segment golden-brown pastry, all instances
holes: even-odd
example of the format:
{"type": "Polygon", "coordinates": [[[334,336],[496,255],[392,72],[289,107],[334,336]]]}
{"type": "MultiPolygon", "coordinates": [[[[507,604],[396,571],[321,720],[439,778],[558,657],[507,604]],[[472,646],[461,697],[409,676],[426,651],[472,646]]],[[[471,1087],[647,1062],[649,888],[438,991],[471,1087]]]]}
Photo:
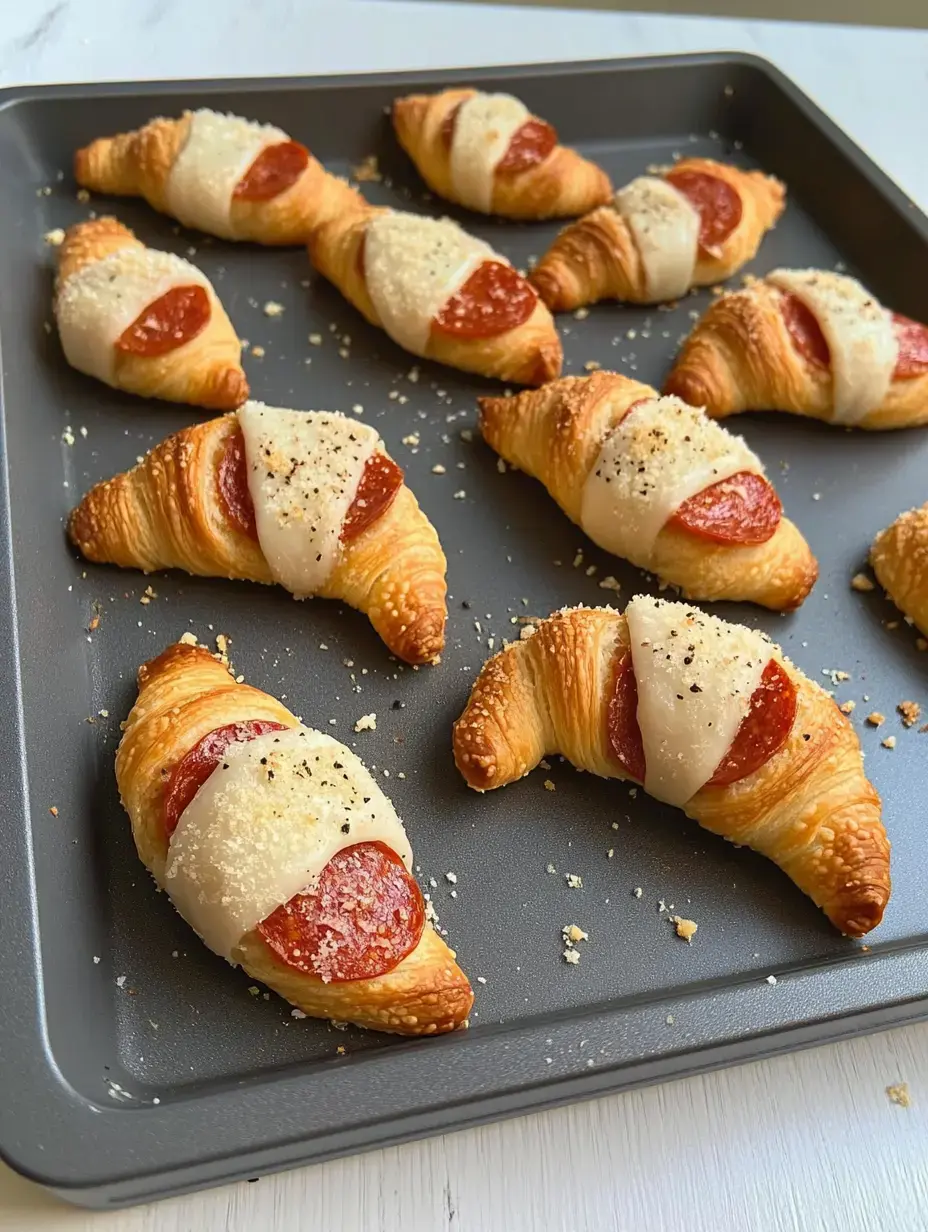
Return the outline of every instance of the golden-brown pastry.
{"type": "Polygon", "coordinates": [[[64,354],[73,367],[125,392],[220,410],[234,409],[248,398],[248,383],[240,363],[241,343],[211,283],[197,267],[177,255],[148,248],[114,218],[104,217],[71,226],[59,248],[54,310],[64,354]]]}
{"type": "Polygon", "coordinates": [[[484,665],[453,735],[456,763],[470,786],[481,791],[503,786],[527,774],[543,758],[560,752],[577,767],[601,776],[638,782],[655,798],[679,807],[708,830],[761,853],[778,864],[844,934],[860,937],[879,923],[890,894],[889,848],[877,793],[865,777],[859,742],[850,724],[827,693],[797,670],[765,636],[682,605],[637,595],[622,614],[608,608],[565,610],[535,625],[532,637],[510,645],[484,665]]]}
{"type": "Polygon", "coordinates": [[[430,188],[443,198],[476,211],[515,219],[532,220],[581,215],[607,202],[613,193],[607,173],[560,143],[552,126],[531,114],[521,101],[508,94],[491,94],[467,88],[446,90],[432,95],[411,95],[395,100],[392,115],[397,137],[430,188]]]}
{"type": "Polygon", "coordinates": [[[357,756],[334,738],[304,726],[275,697],[236,681],[207,649],[179,642],[138,670],[139,694],[126,722],[116,759],[117,782],[141,860],[208,947],[278,993],[305,1014],[406,1035],[430,1035],[465,1026],[474,995],[451,950],[426,921],[422,894],[411,875],[412,853],[405,831],[391,804],[357,756]]]}
{"type": "Polygon", "coordinates": [[[192,574],[281,584],[299,598],[314,596],[338,599],[367,614],[379,635],[396,655],[410,663],[436,662],[443,646],[446,615],[445,558],[436,533],[373,428],[338,414],[284,410],[250,402],[237,413],[187,428],[166,439],[131,470],[95,486],[69,516],[68,535],[87,559],[146,571],[178,567],[192,574]]]}
{"type": "Polygon", "coordinates": [[[648,385],[602,370],[587,377],[567,377],[516,396],[479,398],[481,427],[485,440],[510,464],[541,480],[565,513],[600,546],[680,587],[686,596],[706,600],[748,600],[782,611],[800,605],[817,578],[817,563],[799,529],[782,515],[782,507],[758,457],[744,442],[677,398],[659,397],[648,385]]]}
{"type": "Polygon", "coordinates": [[[872,429],[908,427],[928,422],[928,327],[884,309],[855,279],[828,271],[782,269],[716,300],[688,336],[664,387],[718,418],[749,410],[781,410],[845,426],[872,429]]]}
{"type": "Polygon", "coordinates": [[[924,636],[928,638],[928,504],[903,512],[893,523],[876,537],[870,552],[870,561],[879,582],[899,609],[912,620],[924,636]]]}
{"type": "Polygon", "coordinates": [[[644,304],[676,300],[692,287],[713,284],[726,279],[754,257],[766,232],[774,226],[784,207],[784,189],[780,181],[756,171],[747,172],[706,158],[683,159],[662,175],[640,176],[616,194],[615,200],[565,227],[531,273],[531,279],[552,311],[567,311],[608,298],[644,304]]]}
{"type": "Polygon", "coordinates": [[[408,213],[367,207],[343,214],[316,229],[309,240],[309,255],[314,265],[371,322],[411,353],[471,372],[523,384],[540,384],[560,373],[563,349],[550,314],[528,282],[500,255],[447,219],[433,219],[408,213]]]}
{"type": "Polygon", "coordinates": [[[138,130],[96,140],[75,154],[74,173],[79,186],[109,195],[140,196],[156,209],[189,226],[228,240],[248,240],[267,245],[303,244],[313,227],[363,200],[346,182],[327,173],[307,149],[278,128],[206,109],[185,112],[180,119],[156,118],[138,130]]]}

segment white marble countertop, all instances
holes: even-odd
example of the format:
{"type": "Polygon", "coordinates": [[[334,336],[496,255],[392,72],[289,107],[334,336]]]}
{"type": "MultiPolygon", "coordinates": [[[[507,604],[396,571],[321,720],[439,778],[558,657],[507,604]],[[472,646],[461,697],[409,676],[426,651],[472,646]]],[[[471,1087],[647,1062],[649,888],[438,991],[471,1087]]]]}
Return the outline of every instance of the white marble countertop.
{"type": "MultiPolygon", "coordinates": [[[[912,1230],[928,1228],[928,1030],[926,1024],[286,1174],[113,1215],[71,1211],[0,1165],[1,1232],[255,1232],[316,1230],[519,1232],[535,1228],[573,1232],[642,1228],[729,1232],[912,1230]],[[892,1104],[885,1088],[907,1082],[912,1106],[892,1104]]],[[[6,0],[0,32],[0,83],[306,74],[739,49],[770,58],[820,103],[922,207],[928,207],[928,171],[924,126],[928,103],[928,33],[620,14],[353,0],[328,4],[281,0],[227,0],[223,4],[149,0],[6,0]]]]}

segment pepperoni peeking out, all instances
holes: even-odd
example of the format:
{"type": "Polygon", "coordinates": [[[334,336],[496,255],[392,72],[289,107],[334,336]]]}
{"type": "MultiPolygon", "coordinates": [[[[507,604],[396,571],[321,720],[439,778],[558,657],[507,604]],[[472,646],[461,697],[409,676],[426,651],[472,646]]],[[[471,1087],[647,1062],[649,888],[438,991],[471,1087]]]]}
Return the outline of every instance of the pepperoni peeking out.
{"type": "Polygon", "coordinates": [[[443,120],[439,131],[442,142],[446,150],[450,150],[453,141],[454,133],[459,113],[463,104],[467,100],[462,100],[451,109],[443,120]]]}
{"type": "Polygon", "coordinates": [[[740,195],[727,181],[703,172],[692,170],[669,171],[665,179],[685,196],[700,215],[699,244],[709,255],[719,256],[721,247],[738,226],[742,217],[743,207],[740,195]]]}
{"type": "Polygon", "coordinates": [[[163,356],[192,340],[204,329],[210,318],[211,307],[207,291],[199,285],[173,287],[148,306],[122,334],[115,344],[117,349],[125,353],[151,358],[163,356]]]}
{"type": "Polygon", "coordinates": [[[774,535],[782,517],[782,506],[774,489],[764,477],[750,472],[739,472],[729,478],[712,485],[683,503],[669,521],[669,525],[683,529],[704,539],[717,543],[753,546],[765,543],[774,535]]]}
{"type": "Polygon", "coordinates": [[[928,327],[899,314],[893,314],[893,325],[898,347],[898,356],[893,379],[911,379],[924,375],[928,370],[928,327]]]}
{"type": "Polygon", "coordinates": [[[797,351],[811,364],[825,368],[830,365],[830,350],[826,339],[813,313],[798,297],[788,293],[781,293],[780,310],[789,335],[797,351]]]}
{"type": "Polygon", "coordinates": [[[495,337],[518,327],[531,316],[537,302],[537,295],[528,282],[513,267],[498,261],[488,260],[480,265],[434,317],[432,323],[432,330],[460,339],[477,339],[495,337]]]}
{"type": "Polygon", "coordinates": [[[540,119],[533,117],[523,123],[513,135],[505,154],[495,167],[496,172],[505,175],[515,175],[530,169],[547,159],[558,143],[557,133],[551,125],[540,119]]]}
{"type": "MultiPolygon", "coordinates": [[[[787,741],[795,718],[797,702],[795,688],[784,668],[774,660],[770,660],[729,749],[709,781],[707,786],[726,786],[743,779],[762,767],[787,741]]],[[[637,717],[638,694],[631,653],[627,651],[617,660],[607,715],[607,740],[613,756],[630,776],[640,782],[645,781],[646,765],[642,737],[637,717]]]]}
{"type": "Polygon", "coordinates": [[[257,157],[236,186],[233,195],[234,199],[257,202],[271,200],[291,187],[302,175],[309,163],[309,151],[301,144],[291,140],[266,147],[257,157]]]}
{"type": "Polygon", "coordinates": [[[356,493],[343,523],[340,537],[345,543],[355,539],[370,525],[383,515],[393,502],[404,480],[403,471],[393,459],[383,453],[376,452],[367,459],[356,493]]]}
{"type": "Polygon", "coordinates": [[[237,722],[218,727],[207,734],[175,765],[165,785],[163,801],[163,821],[166,834],[170,840],[182,814],[202,786],[220,763],[230,744],[246,742],[273,731],[285,731],[285,725],[269,720],[256,719],[237,722]]]}
{"type": "Polygon", "coordinates": [[[341,850],[325,865],[316,887],[293,897],[258,925],[257,931],[270,949],[285,965],[328,982],[378,978],[392,970],[417,946],[424,927],[425,913],[421,891],[395,852],[381,842],[364,842],[341,850]]]}
{"type": "MultiPolygon", "coordinates": [[[[341,541],[348,542],[357,537],[389,508],[404,480],[403,471],[392,459],[381,453],[374,453],[367,460],[353,500],[346,513],[341,532],[341,541]]],[[[257,542],[258,538],[254,506],[250,492],[244,438],[240,429],[236,428],[227,437],[218,463],[217,480],[220,501],[226,520],[240,532],[257,542]]]]}

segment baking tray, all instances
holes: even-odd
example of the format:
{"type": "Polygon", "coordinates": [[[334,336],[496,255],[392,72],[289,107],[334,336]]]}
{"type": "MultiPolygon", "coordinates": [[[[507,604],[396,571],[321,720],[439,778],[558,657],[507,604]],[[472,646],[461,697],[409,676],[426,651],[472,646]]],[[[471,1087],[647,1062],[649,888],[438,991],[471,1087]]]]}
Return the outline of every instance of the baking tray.
{"type": "MultiPolygon", "coordinates": [[[[773,864],[703,833],[678,812],[554,761],[550,793],[539,775],[483,798],[467,790],[451,763],[450,728],[490,647],[516,634],[519,618],[614,597],[597,583],[612,573],[626,598],[655,582],[590,545],[533,480],[498,470],[495,454],[468,434],[485,381],[425,363],[415,364],[308,269],[303,251],[232,247],[182,230],[138,201],[78,201],[68,168],[73,150],[93,137],[200,104],[283,125],[338,172],[376,153],[384,179],[363,185],[371,200],[451,214],[523,265],[546,248],[556,226],[490,222],[427,199],[383,112],[398,93],[464,82],[515,92],[620,182],[677,154],[709,154],[767,168],[789,183],[789,210],[750,268],[844,263],[900,312],[928,320],[928,224],[918,211],[823,114],[769,64],[739,54],[326,79],[8,89],[0,101],[0,332],[3,372],[3,578],[0,655],[5,685],[0,940],[4,1077],[0,1150],[11,1165],[79,1204],[121,1205],[442,1131],[911,1020],[928,1011],[923,827],[928,776],[927,737],[901,727],[894,709],[902,698],[928,702],[928,660],[884,596],[849,589],[875,532],[927,494],[928,432],[863,435],[772,414],[738,420],[821,561],[821,581],[799,613],[784,617],[747,606],[717,605],[720,613],[767,630],[814,679],[830,668],[851,673],[836,694],[891,716],[882,729],[859,728],[893,843],[895,892],[884,923],[863,946],[842,938],[773,864]],[[357,404],[380,431],[439,531],[449,559],[450,637],[440,668],[414,671],[393,663],[363,617],[326,601],[295,604],[279,589],[85,566],[65,544],[62,519],[81,494],[200,412],[121,396],[67,368],[49,326],[52,256],[42,234],[94,211],[113,211],[150,244],[192,254],[213,280],[240,334],[266,353],[246,360],[254,395],[275,404],[349,410],[357,404]],[[471,1031],[435,1040],[409,1042],[305,1020],[206,951],[141,868],[117,796],[112,759],[139,665],[189,628],[205,640],[227,633],[236,670],[354,748],[379,773],[407,823],[422,880],[477,991],[471,1031]],[[561,926],[576,922],[591,935],[577,968],[562,962],[561,926]],[[700,924],[691,947],[676,939],[661,902],[700,924]],[[377,731],[353,735],[354,720],[375,710],[377,731]],[[262,313],[268,299],[286,305],[278,319],[262,313]]],[[[602,304],[583,321],[561,317],[569,373],[594,361],[660,384],[678,341],[712,296],[705,290],[668,312],[602,304]]]]}

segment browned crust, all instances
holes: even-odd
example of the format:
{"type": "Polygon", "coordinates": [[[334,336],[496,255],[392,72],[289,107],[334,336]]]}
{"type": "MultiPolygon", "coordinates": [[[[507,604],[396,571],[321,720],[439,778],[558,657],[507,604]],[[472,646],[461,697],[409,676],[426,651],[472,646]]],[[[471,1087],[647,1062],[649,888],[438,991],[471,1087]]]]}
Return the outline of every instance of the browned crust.
{"type": "Polygon", "coordinates": [[[928,504],[902,513],[893,523],[876,537],[870,552],[870,559],[877,578],[895,604],[906,616],[910,617],[921,632],[928,638],[928,504]]]}

